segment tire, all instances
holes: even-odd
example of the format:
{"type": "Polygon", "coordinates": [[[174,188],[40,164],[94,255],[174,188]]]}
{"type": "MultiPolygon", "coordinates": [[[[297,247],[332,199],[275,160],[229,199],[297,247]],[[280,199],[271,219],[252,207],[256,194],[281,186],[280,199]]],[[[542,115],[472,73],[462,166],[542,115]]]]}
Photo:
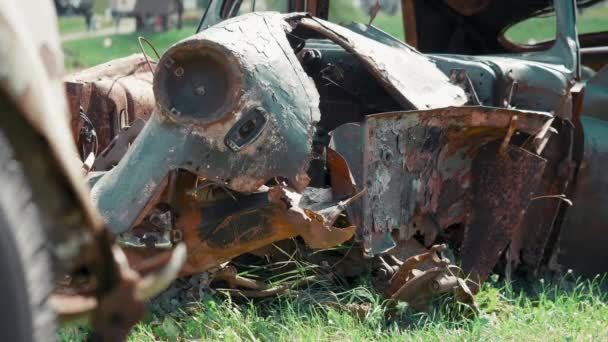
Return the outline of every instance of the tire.
{"type": "Polygon", "coordinates": [[[41,218],[41,211],[33,200],[31,184],[26,177],[22,165],[15,159],[14,150],[1,126],[0,129],[0,341],[51,341],[57,339],[55,316],[48,304],[48,299],[54,288],[54,278],[44,222],[41,218]]]}

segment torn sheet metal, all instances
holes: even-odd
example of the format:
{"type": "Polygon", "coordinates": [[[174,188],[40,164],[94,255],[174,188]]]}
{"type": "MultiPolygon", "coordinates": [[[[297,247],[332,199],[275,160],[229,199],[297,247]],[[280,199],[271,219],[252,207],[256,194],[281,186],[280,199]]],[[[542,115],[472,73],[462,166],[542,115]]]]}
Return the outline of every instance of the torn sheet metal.
{"type": "Polygon", "coordinates": [[[534,150],[540,152],[542,157],[547,160],[540,184],[536,190],[533,201],[528,205],[523,221],[513,234],[506,257],[507,266],[532,274],[538,274],[547,263],[547,258],[556,243],[554,235],[558,230],[561,213],[566,203],[555,197],[564,194],[569,194],[573,185],[570,180],[574,177],[575,163],[573,159],[574,139],[574,129],[570,123],[556,118],[547,128],[543,138],[537,137],[531,141],[534,150]]]}
{"type": "MultiPolygon", "coordinates": [[[[302,195],[279,186],[275,186],[260,192],[247,195],[236,193],[218,200],[205,201],[198,205],[191,203],[181,208],[182,212],[175,223],[175,229],[181,232],[182,239],[188,248],[188,258],[181,275],[189,275],[203,272],[221,265],[236,257],[276,242],[300,235],[310,248],[321,249],[333,247],[351,239],[355,232],[354,226],[338,228],[334,226],[337,217],[345,208],[344,204],[332,196],[331,191],[326,195],[318,196],[319,192],[324,193],[323,189],[307,188],[302,195]]],[[[146,258],[150,251],[142,240],[141,247],[131,245],[126,251],[132,263],[146,258]]],[[[140,234],[136,228],[134,232],[130,232],[122,235],[140,234]]],[[[211,196],[207,186],[205,196],[211,196]]]]}
{"type": "Polygon", "coordinates": [[[482,284],[498,262],[501,255],[511,240],[514,232],[519,226],[532,198],[539,186],[546,162],[543,158],[516,146],[509,146],[501,152],[499,144],[491,143],[480,148],[471,165],[471,188],[467,198],[469,212],[465,219],[464,236],[460,251],[461,265],[463,270],[470,275],[470,280],[476,290],[482,284]]]}
{"type": "Polygon", "coordinates": [[[198,177],[187,171],[172,172],[168,181],[161,186],[162,195],[156,197],[146,207],[155,206],[150,210],[145,210],[146,217],[127,232],[118,235],[117,240],[125,249],[132,264],[137,264],[162,249],[171,248],[172,244],[183,241],[189,249],[188,260],[181,274],[188,275],[213,269],[234,258],[279,241],[300,236],[309,248],[322,249],[334,247],[349,240],[354,236],[355,228],[345,220],[339,220],[346,207],[359,199],[363,193],[355,193],[350,172],[343,158],[335,152],[329,153],[335,153],[332,157],[332,170],[340,169],[339,174],[344,177],[337,189],[308,187],[299,193],[280,185],[269,187],[264,186],[254,193],[240,193],[229,190],[226,186],[198,177]]]}
{"type": "Polygon", "coordinates": [[[286,38],[289,27],[278,13],[244,15],[224,22],[173,46],[161,59],[155,78],[154,89],[158,108],[121,163],[98,181],[92,191],[94,200],[113,232],[125,232],[134,222],[169,171],[181,168],[220,183],[227,183],[230,188],[242,192],[252,192],[275,177],[283,178],[295,189],[302,190],[308,183],[307,170],[315,124],[319,119],[319,96],[313,82],[304,72],[286,38]]]}
{"type": "Polygon", "coordinates": [[[439,69],[428,58],[402,42],[383,32],[371,26],[358,25],[348,28],[312,17],[301,17],[294,16],[286,19],[297,29],[310,30],[332,41],[357,57],[367,69],[395,99],[405,109],[431,109],[450,106],[464,105],[468,100],[463,89],[450,83],[448,77],[439,69]]]}
{"type": "Polygon", "coordinates": [[[461,277],[462,273],[457,266],[450,264],[450,260],[441,257],[440,253],[447,249],[447,245],[434,245],[427,250],[423,247],[419,246],[423,251],[404,260],[397,271],[390,279],[388,288],[384,292],[386,297],[407,302],[414,309],[421,312],[428,311],[430,302],[433,296],[445,293],[453,293],[456,300],[467,305],[477,313],[477,309],[472,292],[461,277]]]}
{"type": "MultiPolygon", "coordinates": [[[[436,110],[403,112],[380,114],[368,117],[365,123],[363,178],[367,190],[363,200],[363,242],[366,253],[374,255],[388,251],[396,245],[390,233],[397,228],[399,239],[409,239],[419,232],[434,234],[440,229],[459,224],[465,225],[465,231],[474,217],[472,203],[476,183],[475,164],[476,157],[487,143],[494,141],[503,141],[514,116],[518,117],[514,124],[514,130],[527,134],[535,135],[552,116],[547,113],[522,111],[483,107],[452,107],[436,110]]],[[[531,158],[542,164],[542,159],[530,153],[531,158]]],[[[504,207],[509,207],[510,203],[504,203],[504,207]]]]}
{"type": "MultiPolygon", "coordinates": [[[[146,62],[146,58],[141,54],[132,55],[77,72],[64,78],[66,85],[66,92],[74,126],[74,121],[81,121],[79,114],[80,109],[92,123],[96,134],[95,154],[103,151],[122,130],[127,128],[137,119],[148,120],[155,107],[154,95],[152,89],[153,71],[157,67],[155,62],[146,62]]],[[[77,141],[77,146],[82,143],[77,141]]]]}

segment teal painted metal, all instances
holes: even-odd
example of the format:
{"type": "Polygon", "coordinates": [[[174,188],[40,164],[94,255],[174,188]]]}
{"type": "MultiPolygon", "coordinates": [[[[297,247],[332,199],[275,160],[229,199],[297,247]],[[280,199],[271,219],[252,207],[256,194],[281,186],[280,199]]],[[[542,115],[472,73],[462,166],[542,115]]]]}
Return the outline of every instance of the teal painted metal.
{"type": "Polygon", "coordinates": [[[574,192],[572,196],[573,205],[566,210],[564,219],[559,231],[556,247],[551,254],[553,263],[564,270],[571,269],[588,276],[592,276],[606,272],[608,263],[608,254],[605,249],[608,244],[608,211],[606,207],[608,200],[608,179],[606,175],[608,160],[608,68],[604,67],[585,86],[583,96],[581,126],[584,137],[582,144],[582,154],[575,181],[574,192]]]}
{"type": "Polygon", "coordinates": [[[555,113],[560,118],[568,119],[572,117],[572,101],[570,90],[580,76],[579,45],[576,29],[576,8],[573,1],[555,1],[557,21],[557,37],[555,42],[549,50],[520,54],[483,55],[479,56],[434,54],[428,55],[443,72],[447,73],[455,68],[464,69],[471,78],[483,105],[500,107],[507,106],[529,110],[544,111],[555,113]]]}
{"type": "Polygon", "coordinates": [[[292,16],[286,19],[299,29],[311,34],[316,33],[340,46],[353,55],[375,80],[380,83],[389,94],[405,109],[432,109],[456,105],[464,105],[468,100],[463,89],[451,83],[446,75],[439,69],[429,59],[412,48],[387,34],[373,27],[354,25],[350,29],[336,24],[307,16],[292,16]]]}
{"type": "Polygon", "coordinates": [[[171,47],[161,60],[155,76],[154,88],[158,106],[151,119],[119,165],[98,180],[92,190],[94,200],[112,231],[118,233],[128,230],[162,183],[170,170],[184,169],[241,192],[253,192],[275,176],[284,179],[294,188],[301,190],[308,184],[307,170],[315,124],[319,119],[319,96],[312,81],[304,72],[286,38],[289,27],[280,14],[252,14],[225,21],[171,47]],[[228,141],[234,126],[240,127],[238,133],[247,140],[249,134],[257,135],[248,141],[228,141]],[[206,65],[221,69],[221,73],[213,73],[206,65]],[[220,88],[221,92],[213,92],[214,87],[220,88]]]}
{"type": "Polygon", "coordinates": [[[606,121],[608,120],[608,110],[607,106],[608,102],[608,65],[597,72],[590,80],[586,82],[584,89],[583,106],[583,115],[606,121]]]}

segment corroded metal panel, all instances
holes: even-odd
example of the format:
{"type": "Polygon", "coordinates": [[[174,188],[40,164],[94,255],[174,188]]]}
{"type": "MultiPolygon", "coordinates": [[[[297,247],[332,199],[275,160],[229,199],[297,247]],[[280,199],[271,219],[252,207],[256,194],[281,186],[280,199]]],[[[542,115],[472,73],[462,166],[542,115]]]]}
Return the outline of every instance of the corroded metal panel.
{"type": "Polygon", "coordinates": [[[471,164],[472,179],[471,190],[469,194],[470,212],[465,221],[464,238],[460,248],[462,269],[471,276],[471,281],[477,285],[482,284],[498,262],[501,255],[511,240],[514,232],[519,226],[530,202],[540,183],[546,161],[542,158],[521,148],[509,146],[507,150],[501,153],[499,144],[488,144],[482,148],[471,164]]]}
{"type": "Polygon", "coordinates": [[[185,169],[208,179],[227,184],[232,189],[243,192],[254,191],[274,177],[284,178],[294,188],[301,190],[308,184],[307,170],[315,124],[319,119],[319,96],[313,82],[304,72],[286,38],[290,28],[279,14],[258,14],[254,13],[229,20],[174,45],[162,58],[155,76],[154,90],[158,106],[150,121],[119,165],[98,181],[93,189],[93,197],[113,232],[122,232],[129,228],[170,170],[185,169]]]}
{"type": "MultiPolygon", "coordinates": [[[[391,232],[398,230],[400,239],[408,239],[419,233],[433,235],[439,230],[455,224],[462,224],[466,227],[471,221],[471,214],[475,209],[472,199],[476,198],[474,186],[481,176],[475,174],[474,160],[488,142],[504,140],[508,133],[508,128],[514,115],[518,118],[514,123],[514,130],[527,134],[536,134],[551,117],[546,113],[482,107],[452,107],[435,110],[389,113],[375,115],[367,118],[364,142],[364,183],[367,190],[363,200],[363,240],[366,252],[373,255],[382,253],[395,247],[391,232]]],[[[505,206],[511,205],[506,201],[505,206]]],[[[535,156],[534,160],[541,159],[535,156]]]]}
{"type": "Polygon", "coordinates": [[[134,54],[127,57],[121,58],[80,71],[65,77],[67,94],[73,119],[78,120],[80,107],[92,123],[96,133],[96,149],[99,154],[111,143],[115,136],[137,119],[148,120],[154,110],[155,104],[152,86],[153,72],[156,67],[156,62],[148,62],[143,54],[134,54]]]}

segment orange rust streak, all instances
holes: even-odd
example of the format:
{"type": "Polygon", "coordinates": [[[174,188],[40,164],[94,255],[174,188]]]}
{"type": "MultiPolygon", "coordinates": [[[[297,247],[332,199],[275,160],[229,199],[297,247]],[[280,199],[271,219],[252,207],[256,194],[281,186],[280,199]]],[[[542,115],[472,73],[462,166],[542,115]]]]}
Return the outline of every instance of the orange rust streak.
{"type": "Polygon", "coordinates": [[[203,220],[199,210],[193,210],[179,219],[176,226],[184,232],[184,241],[188,249],[188,258],[181,272],[181,276],[202,272],[210,269],[230,260],[235,257],[255,250],[275,242],[297,236],[298,234],[292,225],[286,220],[284,215],[279,214],[272,217],[271,222],[272,233],[259,239],[231,246],[224,246],[221,248],[210,247],[205,241],[201,241],[197,228],[203,220]]]}
{"type": "Polygon", "coordinates": [[[351,226],[346,228],[342,228],[328,227],[324,225],[323,217],[307,209],[303,209],[310,218],[310,219],[303,218],[299,212],[289,211],[286,215],[287,220],[288,220],[297,232],[305,241],[308,246],[314,249],[323,249],[332,247],[340,244],[350,239],[354,234],[355,230],[355,226],[351,226]]]}
{"type": "Polygon", "coordinates": [[[356,191],[355,187],[353,183],[348,165],[342,156],[337,152],[330,148],[327,148],[327,158],[328,168],[330,172],[331,182],[334,193],[340,199],[347,196],[352,196],[356,191]]]}
{"type": "MultiPolygon", "coordinates": [[[[332,247],[351,239],[355,231],[355,227],[342,228],[326,227],[321,216],[313,212],[308,211],[308,217],[299,211],[289,210],[284,206],[279,204],[273,209],[271,217],[267,220],[270,226],[269,233],[262,229],[265,233],[254,240],[225,245],[220,247],[211,246],[205,241],[201,240],[199,228],[204,219],[199,208],[193,208],[185,211],[178,219],[175,227],[183,232],[183,241],[186,245],[188,252],[188,256],[185,264],[179,276],[185,276],[203,272],[218,266],[240,255],[252,252],[258,249],[276,242],[301,235],[309,246],[316,249],[332,247]]],[[[145,263],[145,260],[166,251],[151,249],[124,249],[131,265],[139,265],[145,263]]],[[[233,217],[228,217],[213,231],[217,234],[233,217]]],[[[233,241],[242,241],[238,235],[233,241]]],[[[243,234],[252,234],[250,231],[243,234]]]]}

